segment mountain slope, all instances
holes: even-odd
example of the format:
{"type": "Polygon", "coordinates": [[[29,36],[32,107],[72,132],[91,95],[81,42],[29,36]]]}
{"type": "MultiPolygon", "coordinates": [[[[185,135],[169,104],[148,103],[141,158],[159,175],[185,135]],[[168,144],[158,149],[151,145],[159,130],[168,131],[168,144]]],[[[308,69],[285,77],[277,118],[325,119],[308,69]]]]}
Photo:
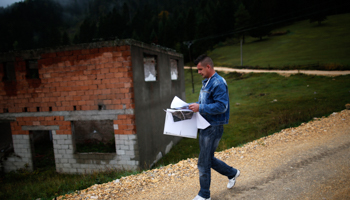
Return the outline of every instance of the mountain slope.
{"type": "MultiPolygon", "coordinates": [[[[243,66],[259,66],[263,68],[281,68],[285,66],[301,65],[320,64],[327,65],[330,70],[335,65],[350,65],[350,58],[349,54],[350,50],[350,27],[346,25],[350,23],[350,13],[345,14],[329,16],[319,27],[316,23],[312,24],[307,20],[301,21],[293,24],[273,31],[274,32],[288,32],[284,35],[265,37],[261,42],[255,38],[247,37],[246,42],[243,46],[243,66]]],[[[217,66],[240,66],[240,44],[236,44],[218,47],[209,53],[217,66]]]]}

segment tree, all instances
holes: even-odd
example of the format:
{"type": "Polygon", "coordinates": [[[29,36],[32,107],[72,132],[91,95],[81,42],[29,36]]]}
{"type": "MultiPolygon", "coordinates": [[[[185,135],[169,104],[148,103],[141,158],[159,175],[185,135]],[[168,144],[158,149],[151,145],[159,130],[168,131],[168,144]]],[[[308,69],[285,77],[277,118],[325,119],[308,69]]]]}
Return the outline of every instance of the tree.
{"type": "Polygon", "coordinates": [[[84,20],[84,21],[80,27],[79,34],[79,41],[80,43],[84,43],[91,42],[94,37],[95,37],[96,27],[95,22],[88,18],[84,20]]]}
{"type": "Polygon", "coordinates": [[[1,29],[0,38],[0,51],[22,50],[46,47],[59,45],[61,38],[61,34],[60,30],[64,28],[62,18],[61,19],[62,8],[59,4],[51,0],[30,0],[16,3],[11,6],[6,8],[2,14],[0,14],[0,25],[1,29]]]}
{"type": "Polygon", "coordinates": [[[128,25],[126,24],[124,25],[129,27],[128,29],[132,30],[137,32],[139,37],[141,41],[148,43],[152,43],[154,38],[150,38],[152,31],[158,30],[157,29],[158,25],[158,21],[156,11],[153,9],[147,4],[145,5],[144,5],[143,9],[137,11],[131,21],[128,25]]]}
{"type": "Polygon", "coordinates": [[[185,19],[183,13],[181,13],[178,15],[173,17],[173,24],[174,28],[176,31],[177,32],[175,36],[176,38],[175,40],[179,42],[180,41],[184,39],[186,34],[186,30],[184,25],[185,21],[185,19]]]}
{"type": "Polygon", "coordinates": [[[132,29],[130,29],[131,20],[129,7],[128,6],[125,2],[123,5],[122,16],[123,28],[123,32],[122,37],[127,38],[125,37],[130,37],[132,34],[132,29]]]}
{"type": "Polygon", "coordinates": [[[70,40],[68,35],[66,31],[63,33],[62,39],[62,43],[60,44],[65,45],[69,45],[70,44],[70,40]]]}
{"type": "Polygon", "coordinates": [[[195,33],[196,27],[196,16],[194,10],[195,9],[189,8],[186,20],[184,25],[186,28],[186,40],[193,40],[195,38],[196,32],[195,33]]]}
{"type": "Polygon", "coordinates": [[[196,56],[201,54],[206,53],[206,51],[210,49],[215,45],[216,41],[217,38],[209,38],[215,34],[215,24],[213,23],[211,23],[210,19],[207,17],[205,17],[209,15],[204,15],[200,17],[198,17],[198,22],[196,32],[196,39],[200,39],[202,39],[198,41],[197,40],[193,46],[192,54],[196,56]],[[203,39],[200,38],[205,38],[203,39]]]}
{"type": "Polygon", "coordinates": [[[239,35],[242,39],[244,44],[245,42],[245,36],[248,32],[245,29],[249,27],[250,23],[250,17],[251,19],[249,12],[248,12],[243,4],[244,3],[241,3],[238,8],[235,14],[235,23],[236,31],[239,31],[239,35]]]}
{"type": "Polygon", "coordinates": [[[122,17],[123,21],[125,21],[126,24],[130,22],[130,13],[128,5],[125,3],[123,5],[122,17]]]}
{"type": "MultiPolygon", "coordinates": [[[[329,8],[324,6],[329,6],[328,2],[327,4],[326,4],[316,0],[313,0],[309,2],[309,6],[313,9],[311,10],[310,10],[308,14],[311,14],[309,21],[310,23],[317,22],[319,26],[323,20],[324,22],[327,18],[327,13],[329,8]]],[[[336,2],[332,2],[332,4],[336,4],[336,2]]]]}
{"type": "Polygon", "coordinates": [[[158,44],[158,37],[154,29],[153,29],[151,33],[150,38],[151,43],[158,44]]]}
{"type": "Polygon", "coordinates": [[[253,26],[253,29],[249,31],[250,36],[257,38],[259,38],[259,40],[262,40],[262,37],[267,35],[271,32],[272,28],[268,23],[269,23],[269,19],[271,18],[271,9],[270,5],[266,4],[267,3],[262,1],[264,0],[254,0],[250,12],[255,14],[252,17],[252,21],[255,23],[250,25],[253,26]]]}
{"type": "Polygon", "coordinates": [[[109,13],[107,16],[104,16],[100,17],[100,19],[98,25],[98,37],[101,38],[106,39],[110,37],[111,37],[111,33],[110,28],[112,28],[111,25],[111,20],[110,22],[111,18],[109,13]]]}
{"type": "Polygon", "coordinates": [[[42,37],[42,45],[45,47],[55,47],[60,45],[61,43],[61,39],[62,37],[60,31],[56,28],[51,28],[44,32],[43,36],[42,37]]]}
{"type": "MultiPolygon", "coordinates": [[[[234,2],[235,1],[217,1],[215,8],[209,8],[214,11],[212,11],[212,15],[211,17],[213,22],[215,26],[215,34],[220,34],[228,32],[234,30],[235,18],[234,12],[232,12],[232,10],[236,10],[237,8],[234,2]]],[[[221,40],[226,39],[226,35],[225,37],[221,38],[221,40]]]]}
{"type": "Polygon", "coordinates": [[[250,36],[255,38],[259,38],[259,40],[262,40],[262,37],[265,36],[269,35],[271,31],[271,28],[267,27],[269,26],[265,26],[263,27],[259,27],[255,28],[250,31],[250,36]]]}
{"type": "Polygon", "coordinates": [[[322,24],[320,23],[326,20],[327,19],[327,15],[323,13],[317,13],[313,15],[312,15],[309,20],[311,22],[309,23],[318,22],[318,25],[322,24]]]}

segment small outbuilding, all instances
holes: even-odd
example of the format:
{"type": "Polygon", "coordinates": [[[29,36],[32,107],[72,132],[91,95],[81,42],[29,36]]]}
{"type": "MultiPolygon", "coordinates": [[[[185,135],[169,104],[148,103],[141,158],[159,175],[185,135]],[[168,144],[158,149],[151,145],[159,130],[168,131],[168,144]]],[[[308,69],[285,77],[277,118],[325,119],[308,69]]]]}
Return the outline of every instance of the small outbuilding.
{"type": "Polygon", "coordinates": [[[175,95],[185,100],[183,56],[172,49],[147,44],[133,40],[117,40],[113,41],[105,41],[54,48],[22,51],[18,52],[0,53],[0,118],[1,140],[0,147],[5,158],[4,165],[5,172],[22,168],[33,170],[39,165],[39,158],[44,156],[45,152],[41,152],[45,145],[51,144],[54,163],[57,172],[68,173],[88,173],[113,169],[145,169],[149,168],[171,149],[181,138],[163,135],[165,114],[164,109],[168,108],[175,95]]]}

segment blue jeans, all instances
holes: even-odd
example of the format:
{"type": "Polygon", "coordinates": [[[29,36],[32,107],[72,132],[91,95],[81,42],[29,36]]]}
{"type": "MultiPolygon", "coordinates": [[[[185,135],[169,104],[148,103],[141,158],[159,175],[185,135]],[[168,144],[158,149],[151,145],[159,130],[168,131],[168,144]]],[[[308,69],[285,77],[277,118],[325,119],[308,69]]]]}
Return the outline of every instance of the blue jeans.
{"type": "Polygon", "coordinates": [[[237,173],[237,169],[232,168],[222,161],[214,157],[214,153],[218,145],[223,133],[223,125],[219,125],[217,126],[209,126],[208,128],[199,130],[199,138],[200,152],[198,160],[199,177],[200,185],[200,190],[198,195],[204,198],[210,198],[210,192],[211,172],[211,168],[212,168],[219,173],[223,175],[228,177],[229,179],[234,177],[237,173]]]}

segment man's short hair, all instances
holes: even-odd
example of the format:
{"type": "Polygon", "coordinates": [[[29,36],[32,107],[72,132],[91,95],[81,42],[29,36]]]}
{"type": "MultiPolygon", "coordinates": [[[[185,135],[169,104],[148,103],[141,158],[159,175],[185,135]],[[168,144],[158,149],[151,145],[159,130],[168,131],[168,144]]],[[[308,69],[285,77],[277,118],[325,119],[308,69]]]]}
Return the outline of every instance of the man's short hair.
{"type": "Polygon", "coordinates": [[[196,60],[194,62],[195,65],[199,65],[197,64],[200,63],[204,66],[209,65],[213,68],[214,68],[214,65],[212,59],[208,56],[205,54],[201,54],[203,55],[198,56],[196,60]]]}

